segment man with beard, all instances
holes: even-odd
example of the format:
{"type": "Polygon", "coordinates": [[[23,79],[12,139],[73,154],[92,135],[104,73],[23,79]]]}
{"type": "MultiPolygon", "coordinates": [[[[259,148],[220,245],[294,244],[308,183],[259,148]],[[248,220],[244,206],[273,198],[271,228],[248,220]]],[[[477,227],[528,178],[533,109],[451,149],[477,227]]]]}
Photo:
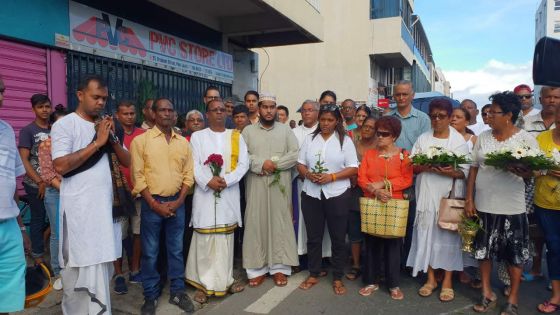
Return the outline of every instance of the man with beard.
{"type": "Polygon", "coordinates": [[[291,274],[291,266],[298,266],[298,258],[295,237],[290,210],[291,196],[291,170],[296,164],[298,152],[298,141],[289,126],[275,122],[276,114],[276,100],[274,96],[262,93],[258,101],[259,117],[259,122],[246,127],[243,131],[243,137],[247,144],[250,160],[250,171],[247,175],[246,182],[246,194],[247,206],[245,216],[246,222],[243,246],[243,266],[246,270],[249,280],[249,286],[254,287],[259,286],[264,280],[267,274],[272,274],[276,286],[284,286],[288,283],[286,276],[291,274]]]}

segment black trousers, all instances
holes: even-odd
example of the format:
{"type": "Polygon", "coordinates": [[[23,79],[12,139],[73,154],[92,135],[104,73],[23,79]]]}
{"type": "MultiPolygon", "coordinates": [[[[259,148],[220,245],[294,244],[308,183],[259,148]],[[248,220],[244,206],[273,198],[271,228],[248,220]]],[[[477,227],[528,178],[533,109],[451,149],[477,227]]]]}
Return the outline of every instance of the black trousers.
{"type": "Polygon", "coordinates": [[[399,286],[401,252],[402,242],[402,238],[386,239],[369,235],[365,235],[365,244],[366,258],[364,264],[363,281],[365,285],[375,284],[379,284],[382,268],[384,268],[387,287],[391,289],[399,286]]]}
{"type": "Polygon", "coordinates": [[[301,193],[302,215],[303,213],[308,238],[307,242],[308,260],[308,264],[310,275],[314,277],[318,277],[321,271],[322,251],[322,245],[325,223],[326,220],[331,240],[331,245],[332,255],[331,262],[333,269],[333,280],[340,280],[344,273],[344,267],[346,256],[345,235],[346,237],[350,197],[350,190],[346,190],[343,194],[327,199],[321,192],[321,199],[314,198],[309,196],[304,192],[301,193]]]}

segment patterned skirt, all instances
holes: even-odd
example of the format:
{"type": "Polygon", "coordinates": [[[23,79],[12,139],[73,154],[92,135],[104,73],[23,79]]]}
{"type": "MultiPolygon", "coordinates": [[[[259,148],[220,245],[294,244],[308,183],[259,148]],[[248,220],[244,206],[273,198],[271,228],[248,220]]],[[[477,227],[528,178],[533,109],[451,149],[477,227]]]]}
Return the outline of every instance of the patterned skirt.
{"type": "Polygon", "coordinates": [[[527,262],[531,257],[529,247],[529,232],[527,214],[507,215],[495,214],[479,212],[479,216],[481,220],[482,229],[478,232],[474,242],[475,250],[475,258],[479,260],[487,260],[495,259],[499,261],[504,261],[511,265],[521,265],[527,262]]]}

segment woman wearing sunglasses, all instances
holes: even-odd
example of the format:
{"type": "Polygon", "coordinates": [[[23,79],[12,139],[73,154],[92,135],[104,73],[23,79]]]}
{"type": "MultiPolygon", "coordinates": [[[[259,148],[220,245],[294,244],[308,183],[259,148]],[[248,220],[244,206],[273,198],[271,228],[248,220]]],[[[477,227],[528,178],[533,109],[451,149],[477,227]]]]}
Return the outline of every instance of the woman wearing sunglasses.
{"type": "MultiPolygon", "coordinates": [[[[358,171],[358,184],[364,192],[365,197],[377,199],[385,203],[392,199],[403,199],[403,191],[412,185],[413,169],[407,152],[394,144],[401,132],[401,125],[400,120],[392,116],[384,116],[377,121],[374,128],[376,139],[374,148],[365,152],[358,171]],[[390,182],[392,189],[392,194],[385,184],[386,180],[390,182]]],[[[383,263],[385,272],[385,281],[393,299],[401,300],[405,297],[400,289],[399,284],[402,238],[382,238],[369,235],[365,235],[365,259],[363,277],[364,287],[358,291],[363,296],[368,296],[379,289],[380,278],[383,263]]]]}
{"type": "MultiPolygon", "coordinates": [[[[413,268],[412,276],[417,276],[420,271],[428,274],[426,283],[419,289],[418,294],[423,297],[429,297],[438,286],[435,275],[435,270],[444,269],[444,276],[439,298],[443,302],[448,302],[454,300],[454,292],[452,286],[452,271],[463,271],[463,262],[460,237],[457,232],[440,228],[437,223],[441,198],[447,198],[453,188],[456,196],[462,196],[464,191],[464,179],[468,171],[468,167],[455,167],[451,165],[432,166],[416,165],[413,170],[417,174],[416,181],[416,195],[417,205],[412,238],[412,244],[406,265],[413,268]]],[[[469,150],[463,135],[450,126],[453,109],[450,100],[441,98],[432,100],[429,106],[429,114],[432,129],[419,137],[413,147],[412,154],[427,153],[433,147],[440,147],[459,155],[468,155],[469,150]]]]}
{"type": "Polygon", "coordinates": [[[346,293],[346,289],[341,281],[347,256],[345,243],[350,197],[350,178],[357,173],[358,162],[354,145],[351,139],[346,134],[339,109],[335,104],[322,105],[319,114],[319,124],[316,130],[306,137],[300,149],[297,168],[299,175],[305,178],[301,195],[301,203],[307,234],[308,263],[310,275],[299,287],[304,290],[308,290],[319,282],[319,277],[321,273],[322,242],[326,220],[332,245],[333,287],[335,295],[342,295],[346,293]]]}

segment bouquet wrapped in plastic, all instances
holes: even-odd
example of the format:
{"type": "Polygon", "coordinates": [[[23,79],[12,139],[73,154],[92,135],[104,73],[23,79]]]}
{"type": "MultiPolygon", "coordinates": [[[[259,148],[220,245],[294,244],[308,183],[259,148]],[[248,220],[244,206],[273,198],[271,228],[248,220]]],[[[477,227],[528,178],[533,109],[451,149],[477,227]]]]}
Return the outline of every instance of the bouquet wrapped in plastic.
{"type": "Polygon", "coordinates": [[[457,154],[446,149],[442,147],[435,146],[431,146],[426,152],[419,152],[410,156],[411,160],[414,165],[427,165],[436,167],[451,166],[456,169],[462,164],[469,164],[470,161],[467,155],[463,155],[457,154]]]}

